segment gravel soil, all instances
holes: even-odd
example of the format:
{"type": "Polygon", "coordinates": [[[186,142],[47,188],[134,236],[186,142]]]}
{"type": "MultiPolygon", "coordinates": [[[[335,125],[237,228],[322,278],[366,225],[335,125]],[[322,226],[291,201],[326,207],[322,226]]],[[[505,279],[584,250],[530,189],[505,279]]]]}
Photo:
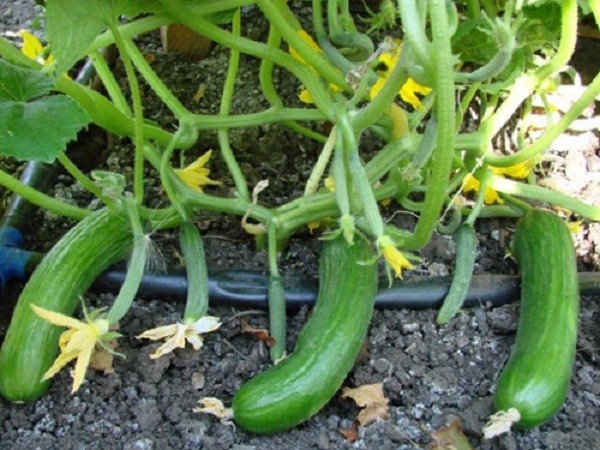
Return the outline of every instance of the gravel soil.
{"type": "MultiPolygon", "coordinates": [[[[570,392],[561,411],[545,425],[485,441],[480,431],[491,413],[495,382],[513,344],[518,314],[518,302],[498,307],[483,304],[463,311],[442,328],[435,323],[436,310],[375,310],[365,348],[343,386],[351,387],[380,382],[389,401],[389,417],[358,429],[357,439],[351,442],[339,431],[352,428],[360,408],[337,394],[324,409],[301,426],[275,436],[256,436],[208,415],[193,412],[201,397],[216,397],[228,404],[242,383],[270,366],[267,347],[253,336],[242,332],[240,318],[259,329],[269,326],[265,311],[211,305],[209,313],[222,319],[222,328],[208,335],[200,352],[184,349],[155,361],[148,358],[158,345],[134,338],[145,330],[177,321],[182,315],[183,305],[148,296],[139,299],[122,322],[118,351],[124,354],[107,373],[89,370],[83,387],[72,396],[69,371],[60,371],[47,394],[32,404],[12,404],[0,399],[0,449],[136,449],[232,449],[237,450],[314,449],[434,449],[432,434],[459,417],[462,429],[474,449],[519,450],[550,449],[581,450],[600,449],[600,298],[582,296],[578,345],[570,392]]],[[[261,203],[277,205],[299,195],[319,148],[311,141],[299,139],[286,128],[274,126],[232,131],[230,139],[251,186],[268,177],[272,185],[261,196],[261,203]]],[[[140,39],[145,51],[153,56],[153,66],[194,112],[216,113],[228,54],[217,46],[206,61],[190,62],[161,51],[156,33],[140,39]],[[206,89],[198,103],[193,98],[201,83],[206,89]]],[[[266,255],[255,250],[253,241],[239,228],[239,219],[207,214],[195,219],[204,234],[211,269],[266,269],[266,255]]],[[[564,188],[597,201],[600,161],[597,133],[566,135],[569,150],[554,148],[553,180],[564,188]]],[[[492,219],[478,222],[478,248],[476,273],[516,273],[515,263],[504,257],[515,221],[492,219]]],[[[282,273],[315,276],[320,241],[307,231],[294,236],[280,259],[282,273]]],[[[405,277],[451,274],[455,247],[452,237],[439,234],[421,253],[422,262],[405,277]]],[[[256,86],[257,61],[245,57],[233,107],[237,113],[260,110],[266,106],[256,86]]],[[[24,244],[31,250],[46,251],[67,230],[70,222],[39,212],[24,244]]],[[[39,11],[30,0],[5,1],[0,9],[0,33],[30,27],[39,11]]],[[[599,226],[586,224],[575,237],[580,270],[598,270],[599,226]]],[[[84,206],[95,207],[91,198],[65,175],[60,173],[51,194],[84,206]]],[[[112,141],[103,169],[131,171],[130,144],[125,141],[112,141]]],[[[22,286],[12,282],[0,296],[0,342],[5,334],[10,310],[22,286]]],[[[293,350],[295,339],[310,313],[308,306],[288,311],[288,353],[293,350]]],[[[177,265],[177,240],[166,232],[153,236],[167,264],[177,265]]],[[[145,108],[150,118],[168,126],[173,124],[168,112],[146,89],[145,108]]],[[[224,181],[214,192],[226,195],[231,184],[221,163],[216,159],[211,163],[212,177],[224,181]]],[[[257,11],[248,10],[249,33],[263,34],[266,25],[257,11]]],[[[387,219],[409,226],[414,220],[411,215],[399,214],[393,204],[383,210],[387,219]]],[[[94,307],[112,304],[113,295],[96,291],[85,298],[94,307]]],[[[280,72],[278,84],[287,99],[295,100],[297,87],[280,72]]],[[[205,133],[194,150],[196,155],[217,146],[215,134],[205,133]]],[[[156,182],[149,181],[147,191],[157,206],[165,201],[156,182]]],[[[377,148],[377,139],[367,136],[362,143],[365,153],[377,148]]],[[[0,160],[2,167],[18,173],[19,163],[5,158],[0,160]]],[[[0,188],[0,214],[10,195],[0,188]]]]}

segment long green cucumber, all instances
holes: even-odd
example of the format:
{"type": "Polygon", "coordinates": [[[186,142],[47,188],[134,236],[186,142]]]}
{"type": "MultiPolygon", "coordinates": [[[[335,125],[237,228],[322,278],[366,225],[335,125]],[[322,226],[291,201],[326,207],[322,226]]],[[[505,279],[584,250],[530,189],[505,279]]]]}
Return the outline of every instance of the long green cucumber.
{"type": "Polygon", "coordinates": [[[132,247],[132,233],[125,215],[120,215],[105,209],[92,214],[81,221],[59,240],[36,268],[20,296],[9,327],[0,351],[0,394],[8,400],[25,402],[35,400],[45,392],[49,385],[49,381],[41,381],[42,376],[52,364],[57,352],[59,336],[63,330],[45,321],[36,315],[30,307],[32,303],[47,309],[69,315],[73,313],[80,302],[80,298],[100,273],[110,265],[126,257],[132,247]]]}
{"type": "Polygon", "coordinates": [[[331,398],[340,387],[351,368],[366,336],[372,313],[377,286],[377,270],[375,264],[359,264],[373,259],[373,252],[369,242],[356,238],[354,246],[349,246],[341,236],[334,240],[325,242],[320,259],[320,286],[316,306],[298,338],[294,352],[280,363],[242,385],[233,398],[233,412],[235,422],[244,429],[255,433],[268,434],[286,430],[306,420],[318,412],[331,398]]]}
{"type": "Polygon", "coordinates": [[[551,212],[533,209],[527,212],[521,219],[516,228],[513,245],[513,251],[521,272],[521,306],[515,344],[508,361],[498,380],[494,402],[496,409],[501,410],[516,408],[521,416],[518,426],[523,428],[536,426],[550,419],[561,407],[568,393],[570,380],[575,358],[579,307],[579,293],[575,254],[571,234],[564,221],[551,212]]]}

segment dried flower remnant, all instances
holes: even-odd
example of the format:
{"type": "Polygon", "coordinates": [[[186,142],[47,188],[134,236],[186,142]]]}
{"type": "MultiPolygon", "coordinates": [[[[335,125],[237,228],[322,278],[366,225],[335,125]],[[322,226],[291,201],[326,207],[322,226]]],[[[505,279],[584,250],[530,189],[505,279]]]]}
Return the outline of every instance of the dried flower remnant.
{"type": "Polygon", "coordinates": [[[195,322],[187,324],[181,323],[176,323],[148,330],[136,337],[140,339],[160,340],[165,338],[166,342],[150,355],[150,359],[157,359],[164,355],[172,352],[177,348],[184,348],[186,341],[191,344],[195,351],[203,347],[203,338],[201,335],[215,330],[219,328],[221,324],[220,320],[216,317],[210,316],[203,316],[195,322]]]}

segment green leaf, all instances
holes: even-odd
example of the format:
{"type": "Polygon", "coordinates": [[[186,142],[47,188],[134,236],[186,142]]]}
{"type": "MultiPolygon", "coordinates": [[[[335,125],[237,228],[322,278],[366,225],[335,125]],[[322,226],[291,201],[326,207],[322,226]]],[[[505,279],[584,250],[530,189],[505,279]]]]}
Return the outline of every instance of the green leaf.
{"type": "Polygon", "coordinates": [[[524,22],[517,32],[520,43],[523,48],[532,53],[537,51],[547,46],[557,47],[560,38],[561,26],[561,7],[559,3],[554,0],[543,0],[531,5],[525,6],[522,11],[524,22]]]}
{"type": "Polygon", "coordinates": [[[53,95],[28,102],[8,100],[0,100],[0,154],[13,156],[19,160],[53,162],[56,157],[65,147],[68,142],[76,138],[78,131],[91,121],[85,112],[81,110],[75,101],[63,95],[53,95]]]}
{"type": "Polygon", "coordinates": [[[48,0],[46,9],[47,35],[53,54],[56,59],[56,71],[60,74],[65,73],[80,59],[85,55],[85,51],[97,36],[107,28],[107,24],[118,15],[112,10],[112,1],[102,0],[48,0]]]}
{"type": "Polygon", "coordinates": [[[48,76],[38,71],[22,68],[11,64],[0,58],[0,100],[27,101],[34,98],[42,96],[50,92],[53,87],[53,82],[48,76]]]}
{"type": "Polygon", "coordinates": [[[498,46],[493,37],[493,30],[489,20],[485,18],[481,17],[474,19],[470,19],[459,23],[456,31],[451,41],[453,53],[458,54],[462,62],[470,62],[483,65],[492,59],[498,50],[498,46]]]}

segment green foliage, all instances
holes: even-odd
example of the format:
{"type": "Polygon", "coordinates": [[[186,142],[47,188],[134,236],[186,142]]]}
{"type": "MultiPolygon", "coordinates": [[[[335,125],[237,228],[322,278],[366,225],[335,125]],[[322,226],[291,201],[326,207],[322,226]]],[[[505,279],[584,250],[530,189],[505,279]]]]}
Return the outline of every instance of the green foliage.
{"type": "Polygon", "coordinates": [[[78,131],[90,122],[89,116],[69,97],[62,95],[44,96],[52,90],[52,80],[47,76],[39,72],[16,67],[0,59],[0,154],[13,156],[19,160],[31,160],[52,162],[70,140],[75,139],[78,131]]]}

